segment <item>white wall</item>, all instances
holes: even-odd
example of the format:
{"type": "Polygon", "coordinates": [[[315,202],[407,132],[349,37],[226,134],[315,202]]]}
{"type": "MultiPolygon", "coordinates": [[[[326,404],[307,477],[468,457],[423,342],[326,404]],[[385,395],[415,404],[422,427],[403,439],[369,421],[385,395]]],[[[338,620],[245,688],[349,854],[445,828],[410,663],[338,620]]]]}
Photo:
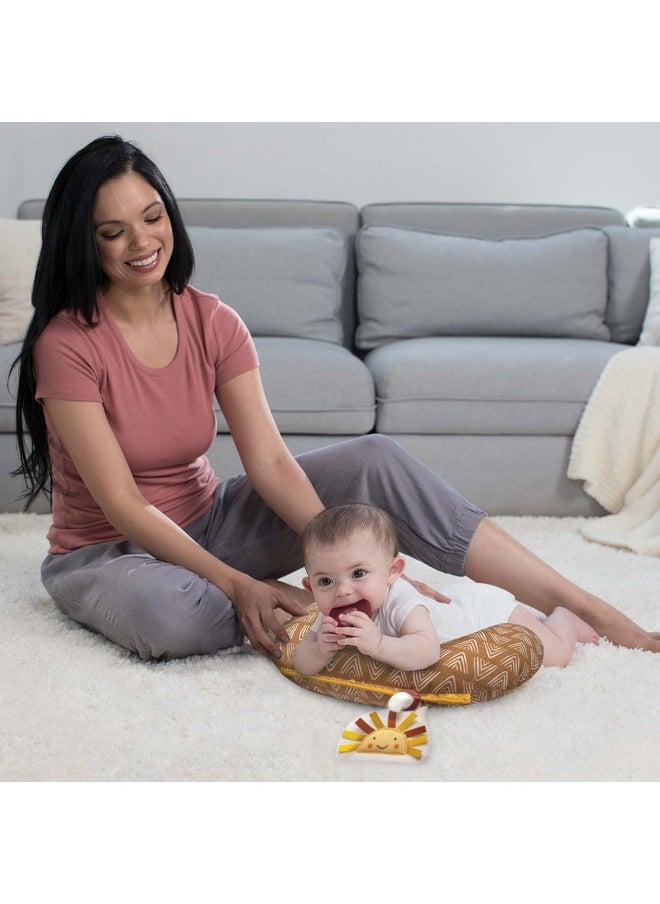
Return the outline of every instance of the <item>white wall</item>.
{"type": "Polygon", "coordinates": [[[350,201],[358,206],[377,201],[441,201],[591,204],[614,207],[625,212],[636,205],[660,203],[660,123],[122,123],[0,122],[0,217],[14,217],[20,200],[45,196],[59,168],[73,152],[99,134],[118,133],[137,142],[159,165],[177,195],[184,197],[306,198],[350,201]]]}

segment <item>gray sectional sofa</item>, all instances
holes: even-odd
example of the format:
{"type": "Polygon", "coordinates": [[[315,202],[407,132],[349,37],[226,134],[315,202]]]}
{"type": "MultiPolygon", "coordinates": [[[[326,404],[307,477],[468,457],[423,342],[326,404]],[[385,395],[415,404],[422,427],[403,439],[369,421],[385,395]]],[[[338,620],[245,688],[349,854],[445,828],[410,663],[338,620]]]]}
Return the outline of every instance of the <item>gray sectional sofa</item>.
{"type": "MultiPolygon", "coordinates": [[[[648,300],[650,236],[660,231],[630,228],[619,211],[601,207],[424,203],[371,204],[361,209],[339,202],[184,199],[180,202],[197,257],[193,285],[216,294],[240,312],[255,337],[267,396],[283,436],[294,454],[373,431],[391,436],[491,514],[554,515],[591,515],[603,512],[566,473],[573,435],[589,395],[610,356],[638,340],[648,300]]],[[[20,511],[20,480],[8,476],[17,463],[11,390],[3,377],[0,393],[0,511],[20,511]]],[[[238,473],[241,466],[219,411],[218,434],[208,457],[221,475],[238,473]]],[[[43,201],[23,202],[18,219],[39,219],[43,201]]],[[[19,349],[17,345],[0,347],[0,367],[4,372],[19,349]]]]}

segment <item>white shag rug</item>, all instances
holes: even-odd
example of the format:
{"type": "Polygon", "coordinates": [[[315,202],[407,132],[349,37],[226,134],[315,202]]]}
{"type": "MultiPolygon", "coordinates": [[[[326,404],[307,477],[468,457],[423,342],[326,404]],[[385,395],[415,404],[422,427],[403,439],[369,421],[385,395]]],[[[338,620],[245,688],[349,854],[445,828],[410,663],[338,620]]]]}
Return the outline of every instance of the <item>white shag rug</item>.
{"type": "MultiPolygon", "coordinates": [[[[432,747],[427,760],[396,763],[335,753],[343,728],[371,708],[319,695],[299,688],[281,675],[272,663],[248,650],[149,665],[60,615],[39,583],[39,565],[46,551],[47,515],[0,515],[0,780],[6,782],[343,782],[362,781],[431,782],[657,782],[660,778],[660,654],[618,648],[605,640],[598,646],[580,646],[567,669],[541,669],[530,681],[499,700],[462,707],[430,708],[426,722],[432,747]]],[[[604,597],[649,630],[660,630],[660,559],[588,542],[578,531],[585,519],[499,517],[494,520],[567,576],[604,597]]],[[[410,559],[408,572],[440,588],[444,576],[410,559]]]]}

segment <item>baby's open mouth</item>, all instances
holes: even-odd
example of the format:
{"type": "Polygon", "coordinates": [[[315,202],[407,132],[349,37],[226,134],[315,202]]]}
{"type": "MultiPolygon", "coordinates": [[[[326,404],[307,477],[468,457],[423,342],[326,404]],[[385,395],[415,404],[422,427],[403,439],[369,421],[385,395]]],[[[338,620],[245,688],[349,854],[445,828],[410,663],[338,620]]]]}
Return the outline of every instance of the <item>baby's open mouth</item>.
{"type": "Polygon", "coordinates": [[[329,615],[337,621],[339,620],[339,614],[346,613],[353,611],[359,611],[364,612],[367,616],[371,617],[371,607],[367,600],[362,599],[354,603],[333,608],[330,612],[329,615]]]}

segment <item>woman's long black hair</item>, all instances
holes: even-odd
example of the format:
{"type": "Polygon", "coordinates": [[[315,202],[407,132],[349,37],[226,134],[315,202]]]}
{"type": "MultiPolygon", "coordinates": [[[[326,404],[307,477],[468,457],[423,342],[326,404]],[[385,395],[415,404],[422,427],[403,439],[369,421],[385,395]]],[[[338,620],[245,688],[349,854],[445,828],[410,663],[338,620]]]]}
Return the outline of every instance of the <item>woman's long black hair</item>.
{"type": "Polygon", "coordinates": [[[194,267],[193,250],[174,196],[158,167],[133,143],[116,136],[105,136],[94,140],[70,158],[55,179],[44,207],[42,222],[42,245],[36,269],[32,292],[33,313],[21,350],[10,371],[19,368],[16,410],[16,428],[20,466],[13,474],[23,476],[26,486],[24,493],[26,511],[42,491],[50,501],[52,489],[52,475],[43,407],[35,399],[36,385],[33,362],[33,354],[35,343],[50,321],[60,310],[70,310],[81,316],[92,329],[97,314],[96,293],[106,278],[100,266],[93,222],[93,209],[97,193],[101,186],[129,171],[139,174],[159,193],[171,222],[173,237],[173,252],[164,276],[174,292],[180,294],[188,283],[194,267]]]}

